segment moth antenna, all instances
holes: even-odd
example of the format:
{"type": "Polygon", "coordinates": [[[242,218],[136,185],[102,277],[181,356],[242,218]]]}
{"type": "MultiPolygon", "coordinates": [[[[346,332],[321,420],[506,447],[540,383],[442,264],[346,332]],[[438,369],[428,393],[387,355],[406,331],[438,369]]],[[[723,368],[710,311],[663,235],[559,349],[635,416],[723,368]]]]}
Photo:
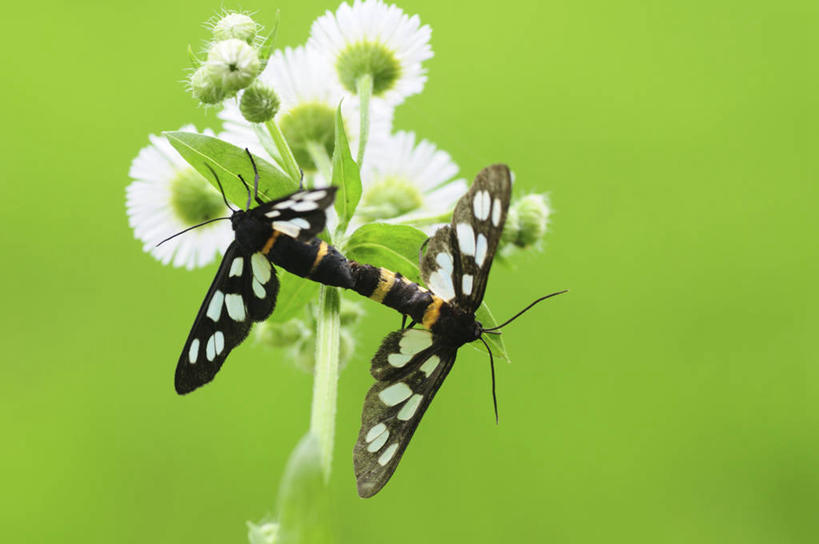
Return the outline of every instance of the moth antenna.
{"type": "Polygon", "coordinates": [[[237,174],[237,176],[243,184],[245,187],[248,194],[247,206],[246,209],[249,209],[251,201],[252,193],[251,195],[251,190],[249,186],[241,174],[237,174]]]}
{"type": "Polygon", "coordinates": [[[492,394],[493,400],[494,410],[496,421],[496,425],[499,423],[498,410],[496,394],[496,385],[494,367],[494,361],[492,352],[487,342],[481,337],[479,338],[482,342],[486,348],[489,354],[490,358],[490,365],[492,381],[492,394]]]}
{"type": "Polygon", "coordinates": [[[483,332],[493,333],[493,331],[496,331],[507,325],[519,317],[524,313],[540,302],[554,296],[568,292],[568,289],[557,292],[555,292],[539,298],[534,301],[522,310],[506,321],[500,325],[487,329],[483,329],[483,332]]]}
{"type": "MultiPolygon", "coordinates": [[[[254,174],[254,182],[253,197],[258,200],[258,195],[259,173],[255,161],[253,157],[248,148],[245,148],[245,151],[249,158],[251,162],[253,168],[254,174]]],[[[249,196],[248,205],[248,210],[250,206],[250,198],[249,196]]]]}
{"type": "Polygon", "coordinates": [[[212,167],[208,163],[204,163],[205,165],[210,171],[214,177],[219,187],[223,200],[227,207],[231,212],[235,212],[237,210],[233,209],[227,200],[226,196],[218,176],[212,167]]]}
{"type": "Polygon", "coordinates": [[[222,220],[230,219],[230,217],[220,217],[205,221],[196,225],[189,227],[167,238],[158,243],[155,247],[158,247],[164,243],[176,237],[189,231],[215,221],[222,220]]]}

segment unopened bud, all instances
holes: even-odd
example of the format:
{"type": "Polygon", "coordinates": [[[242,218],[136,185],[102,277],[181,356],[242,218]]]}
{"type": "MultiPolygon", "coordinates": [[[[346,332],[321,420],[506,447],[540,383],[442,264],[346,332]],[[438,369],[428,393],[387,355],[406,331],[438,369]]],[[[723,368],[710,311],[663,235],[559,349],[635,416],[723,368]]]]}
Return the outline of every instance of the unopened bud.
{"type": "Polygon", "coordinates": [[[549,214],[550,212],[547,199],[543,194],[529,194],[520,199],[515,206],[519,223],[519,233],[515,244],[521,247],[528,247],[540,241],[546,233],[549,214]]]}
{"type": "Polygon", "coordinates": [[[258,30],[258,26],[252,18],[247,15],[240,13],[229,13],[213,24],[213,35],[215,41],[219,41],[231,39],[239,39],[251,45],[255,38],[258,30]]]}
{"type": "Polygon", "coordinates": [[[194,98],[204,104],[209,105],[217,104],[226,98],[222,82],[221,77],[212,70],[207,65],[203,65],[194,72],[190,79],[190,89],[194,98]]]}
{"type": "Polygon", "coordinates": [[[257,51],[246,42],[238,39],[229,39],[214,43],[209,50],[206,64],[214,73],[220,77],[226,96],[250,85],[259,73],[261,66],[257,51]]]}
{"type": "Polygon", "coordinates": [[[244,91],[239,105],[241,113],[246,120],[253,123],[263,123],[267,121],[272,120],[278,111],[280,105],[280,101],[273,88],[266,85],[257,79],[244,91]]]}

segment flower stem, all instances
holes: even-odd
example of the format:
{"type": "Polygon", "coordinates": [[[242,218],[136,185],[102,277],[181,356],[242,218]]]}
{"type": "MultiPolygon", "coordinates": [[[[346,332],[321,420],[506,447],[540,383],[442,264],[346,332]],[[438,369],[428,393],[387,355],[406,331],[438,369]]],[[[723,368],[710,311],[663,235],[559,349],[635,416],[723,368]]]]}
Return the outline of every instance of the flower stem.
{"type": "Polygon", "coordinates": [[[373,78],[371,74],[365,74],[357,80],[357,94],[359,98],[360,106],[360,120],[359,143],[356,162],[361,169],[368,139],[369,131],[369,112],[370,100],[373,90],[373,78]]]}
{"type": "Polygon", "coordinates": [[[330,478],[333,448],[340,352],[340,297],[337,287],[322,286],[320,291],[316,343],[316,361],[314,373],[314,383],[310,427],[310,432],[318,438],[321,454],[321,466],[326,481],[330,478]]]}
{"type": "Polygon", "coordinates": [[[307,150],[311,158],[315,164],[318,171],[329,185],[332,181],[332,163],[324,146],[314,141],[307,141],[306,144],[307,150]]]}
{"type": "Polygon", "coordinates": [[[296,184],[300,183],[301,177],[301,171],[289,146],[282,132],[274,120],[270,120],[265,123],[277,149],[282,159],[286,172],[296,184]]]}

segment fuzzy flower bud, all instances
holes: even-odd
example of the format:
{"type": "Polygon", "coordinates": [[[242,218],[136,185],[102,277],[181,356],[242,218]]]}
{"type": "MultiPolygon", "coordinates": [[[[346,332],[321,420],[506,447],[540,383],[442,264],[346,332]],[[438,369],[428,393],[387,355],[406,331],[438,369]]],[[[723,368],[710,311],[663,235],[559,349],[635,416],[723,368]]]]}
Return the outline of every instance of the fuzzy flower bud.
{"type": "Polygon", "coordinates": [[[213,36],[215,41],[220,41],[232,39],[239,39],[251,45],[255,38],[258,30],[258,26],[252,18],[245,14],[235,13],[229,13],[217,21],[213,26],[213,36]]]}
{"type": "Polygon", "coordinates": [[[190,89],[194,98],[204,104],[211,105],[219,103],[226,97],[222,83],[221,76],[217,74],[206,65],[203,65],[192,74],[190,81],[190,89]]]}
{"type": "Polygon", "coordinates": [[[519,228],[517,238],[514,244],[520,247],[528,247],[540,241],[546,233],[547,226],[550,210],[545,195],[539,194],[529,194],[520,199],[514,206],[519,224],[519,228]]]}
{"type": "Polygon", "coordinates": [[[340,323],[342,327],[353,328],[366,313],[362,304],[357,302],[352,301],[342,297],[340,308],[340,323]]]}
{"type": "Polygon", "coordinates": [[[240,39],[229,39],[214,43],[209,50],[206,64],[214,73],[220,77],[225,94],[229,95],[250,85],[259,73],[261,66],[257,50],[240,39]]]}
{"type": "Polygon", "coordinates": [[[244,118],[248,121],[254,123],[263,123],[267,121],[272,120],[278,111],[280,105],[280,101],[273,88],[265,85],[259,80],[255,80],[244,92],[241,99],[239,107],[244,118]]]}

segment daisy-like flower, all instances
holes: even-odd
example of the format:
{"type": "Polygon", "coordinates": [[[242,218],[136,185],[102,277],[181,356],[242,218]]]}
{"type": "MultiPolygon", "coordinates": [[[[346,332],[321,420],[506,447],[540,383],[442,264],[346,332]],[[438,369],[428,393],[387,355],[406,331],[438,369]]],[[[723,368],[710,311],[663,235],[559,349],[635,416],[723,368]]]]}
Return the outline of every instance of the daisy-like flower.
{"type": "Polygon", "coordinates": [[[422,62],[434,56],[429,44],[431,30],[428,25],[421,26],[419,16],[408,17],[398,6],[384,4],[381,0],[356,0],[352,7],[344,1],[334,14],[328,11],[313,23],[308,45],[314,47],[328,58],[341,85],[350,93],[356,94],[358,81],[364,75],[370,74],[373,79],[373,96],[381,98],[393,106],[400,104],[407,97],[422,91],[426,78],[422,62]]]}
{"type": "MultiPolygon", "coordinates": [[[[310,48],[302,46],[293,49],[277,50],[271,56],[259,79],[274,90],[280,101],[279,108],[275,118],[289,144],[298,163],[308,174],[316,173],[317,167],[310,152],[310,146],[319,145],[330,158],[333,152],[336,108],[341,104],[345,129],[353,152],[357,149],[359,137],[359,105],[357,99],[345,95],[344,91],[334,80],[332,71],[321,56],[310,48]]],[[[219,116],[223,121],[224,130],[219,137],[238,146],[247,146],[254,152],[260,150],[259,139],[259,127],[245,120],[236,104],[228,100],[219,116]]],[[[392,109],[385,104],[370,105],[370,141],[375,146],[379,146],[379,140],[387,137],[391,129],[392,109]]],[[[263,152],[262,157],[270,156],[263,152]]]]}
{"type": "MultiPolygon", "coordinates": [[[[190,269],[207,265],[218,255],[223,253],[233,238],[230,221],[217,221],[192,230],[157,247],[159,242],[187,228],[207,220],[230,215],[220,193],[186,162],[164,137],[149,135],[151,145],[141,149],[131,166],[129,176],[134,180],[126,189],[126,206],[130,224],[136,237],[144,243],[143,249],[163,263],[190,269]]],[[[182,131],[197,132],[192,125],[181,127],[182,131]]],[[[212,131],[204,131],[209,135],[213,135],[212,131]]]]}
{"type": "Polygon", "coordinates": [[[373,148],[362,172],[363,193],[356,214],[353,226],[372,221],[412,223],[416,222],[430,233],[446,220],[440,216],[452,211],[455,203],[468,189],[465,179],[454,179],[459,170],[448,154],[426,140],[422,140],[416,144],[416,135],[411,132],[399,132],[389,137],[383,146],[373,148]]]}

